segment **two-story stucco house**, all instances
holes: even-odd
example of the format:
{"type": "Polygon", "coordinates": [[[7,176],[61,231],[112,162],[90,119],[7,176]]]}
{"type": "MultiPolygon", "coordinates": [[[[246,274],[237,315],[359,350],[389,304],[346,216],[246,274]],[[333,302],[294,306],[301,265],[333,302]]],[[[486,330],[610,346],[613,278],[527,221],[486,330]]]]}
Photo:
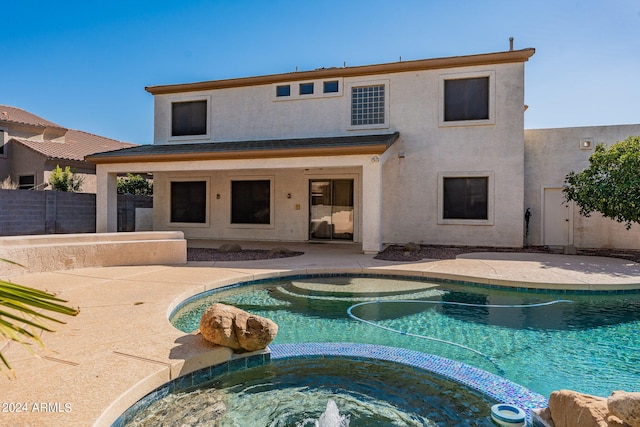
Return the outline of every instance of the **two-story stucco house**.
{"type": "Polygon", "coordinates": [[[95,153],[131,147],[136,145],[119,141],[77,130],[68,129],[20,108],[0,104],[0,181],[9,178],[22,189],[30,189],[41,190],[48,189],[48,181],[52,170],[59,166],[64,169],[67,165],[83,179],[82,191],[92,193],[96,192],[95,165],[86,161],[85,156],[95,153]]]}
{"type": "Polygon", "coordinates": [[[433,244],[517,246],[523,244],[524,182],[524,65],[535,49],[522,49],[494,53],[338,68],[204,82],[148,87],[155,100],[155,144],[88,156],[97,166],[97,231],[116,231],[116,175],[125,172],[152,172],[154,177],[154,230],[183,230],[189,239],[300,241],[344,241],[361,243],[365,252],[378,252],[384,243],[415,241],[433,244]]]}

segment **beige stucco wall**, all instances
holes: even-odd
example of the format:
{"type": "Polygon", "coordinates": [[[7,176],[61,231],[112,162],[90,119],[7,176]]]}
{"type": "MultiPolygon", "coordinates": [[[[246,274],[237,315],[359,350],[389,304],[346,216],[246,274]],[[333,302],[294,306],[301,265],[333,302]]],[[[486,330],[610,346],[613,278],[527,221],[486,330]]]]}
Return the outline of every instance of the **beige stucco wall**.
{"type": "MultiPolygon", "coordinates": [[[[354,179],[355,201],[359,212],[361,192],[360,188],[361,172],[356,168],[347,168],[311,169],[297,169],[216,171],[172,172],[154,173],[154,230],[182,230],[188,239],[260,240],[269,241],[308,241],[309,207],[308,196],[310,179],[334,178],[354,179]],[[268,179],[272,181],[272,213],[273,223],[268,225],[245,225],[231,224],[230,216],[231,194],[231,180],[268,179]],[[170,182],[187,178],[207,181],[210,204],[207,214],[207,224],[199,225],[171,224],[170,219],[170,182]]],[[[361,218],[355,218],[355,241],[361,241],[360,230],[361,218]]]]}
{"type": "MultiPolygon", "coordinates": [[[[438,244],[517,246],[523,243],[524,156],[523,121],[524,93],[524,63],[516,63],[387,74],[339,79],[341,91],[338,95],[300,97],[284,100],[275,99],[275,85],[267,85],[155,96],[155,144],[187,142],[206,142],[285,138],[298,138],[400,131],[400,138],[384,156],[389,160],[380,163],[380,169],[367,176],[382,175],[380,204],[371,203],[372,207],[381,210],[379,214],[364,210],[360,215],[383,218],[372,233],[381,235],[383,243],[400,243],[410,241],[438,244]],[[480,174],[490,176],[490,220],[480,225],[467,223],[443,224],[439,219],[438,201],[442,175],[454,173],[462,176],[480,174]],[[444,77],[471,77],[479,75],[491,75],[492,88],[491,119],[488,123],[457,126],[442,123],[440,117],[442,109],[442,81],[444,77]],[[350,103],[350,85],[387,83],[388,111],[388,125],[377,129],[353,128],[349,125],[350,103]],[[204,139],[170,138],[170,102],[192,99],[208,99],[210,106],[210,132],[204,139]]],[[[208,233],[218,238],[245,238],[306,239],[305,226],[309,213],[290,211],[290,200],[282,200],[280,191],[276,189],[276,209],[279,215],[285,213],[289,226],[255,233],[236,229],[223,230],[211,221],[208,233]]],[[[273,160],[274,171],[252,171],[248,163],[240,167],[249,173],[272,174],[277,182],[286,182],[295,188],[296,200],[303,208],[308,205],[306,175],[301,171],[276,171],[288,164],[273,160]]],[[[165,202],[161,202],[154,214],[154,227],[164,227],[166,223],[165,202]]],[[[192,165],[196,175],[210,176],[212,184],[218,179],[218,175],[203,173],[206,169],[192,165]]],[[[156,183],[156,197],[167,189],[156,183]]],[[[218,210],[219,200],[212,199],[212,211],[218,210]]],[[[325,159],[322,168],[332,165],[332,159],[325,159]]],[[[316,91],[323,90],[319,79],[316,84],[316,91]]],[[[291,82],[293,94],[299,82],[291,82]]],[[[142,171],[154,171],[153,167],[147,166],[142,171]]],[[[161,178],[166,181],[171,172],[161,178]]],[[[228,209],[228,199],[222,210],[228,209]]],[[[365,193],[362,201],[371,196],[365,193]]],[[[191,231],[184,229],[188,238],[191,231]]]]}
{"type": "Polygon", "coordinates": [[[18,183],[19,176],[30,175],[35,175],[35,184],[39,189],[43,189],[43,183],[48,181],[43,180],[44,174],[44,167],[45,161],[44,156],[14,141],[12,141],[7,144],[9,148],[11,159],[10,174],[14,182],[18,183]]]}
{"type": "MultiPolygon", "coordinates": [[[[82,162],[59,160],[51,160],[46,163],[44,174],[44,182],[49,182],[50,175],[55,168],[59,166],[64,170],[68,165],[72,171],[79,177],[83,179],[80,192],[87,193],[96,193],[97,183],[95,172],[93,165],[82,162]]],[[[52,189],[49,185],[47,188],[52,189]]]]}
{"type": "Polygon", "coordinates": [[[131,232],[129,233],[88,233],[0,237],[0,259],[7,259],[17,264],[3,265],[1,277],[6,278],[37,272],[97,267],[132,265],[167,264],[186,264],[186,241],[182,232],[131,232]]]}
{"type": "Polygon", "coordinates": [[[383,218],[384,241],[390,243],[413,241],[432,244],[522,246],[522,227],[521,223],[523,192],[523,109],[524,105],[523,64],[507,64],[502,66],[456,69],[428,73],[425,79],[413,78],[404,80],[393,87],[392,119],[400,131],[402,138],[384,167],[383,180],[384,211],[383,218]],[[439,126],[438,115],[442,107],[441,101],[436,97],[440,75],[492,69],[495,73],[495,124],[485,125],[450,127],[439,126]],[[439,211],[438,202],[441,180],[438,175],[458,173],[462,176],[483,173],[491,175],[490,184],[493,188],[493,217],[490,225],[438,224],[439,211]],[[404,153],[404,158],[399,158],[398,153],[404,153]],[[402,102],[409,98],[413,103],[402,102]]]}
{"type": "Polygon", "coordinates": [[[0,175],[0,181],[10,175],[14,182],[18,183],[20,176],[29,175],[35,175],[35,185],[38,190],[51,189],[50,185],[43,185],[49,182],[49,178],[53,169],[58,165],[64,169],[67,165],[79,176],[83,178],[83,183],[81,187],[81,192],[90,193],[96,193],[96,179],[94,166],[83,162],[64,160],[60,159],[48,160],[45,155],[36,152],[21,144],[11,141],[4,147],[10,152],[9,157],[5,160],[7,163],[6,175],[0,175]]]}
{"type": "MultiPolygon", "coordinates": [[[[596,144],[603,143],[608,145],[623,140],[632,135],[640,135],[640,125],[627,125],[525,130],[525,206],[531,209],[530,230],[528,241],[531,245],[544,245],[543,236],[544,217],[543,194],[544,188],[562,188],[566,174],[571,171],[579,171],[589,166],[588,160],[596,144]],[[581,148],[583,141],[591,141],[591,148],[587,149],[581,148]]],[[[640,248],[640,227],[635,224],[629,232],[624,225],[603,217],[596,213],[587,218],[580,215],[578,207],[572,206],[569,221],[571,243],[578,248],[640,248]]]]}

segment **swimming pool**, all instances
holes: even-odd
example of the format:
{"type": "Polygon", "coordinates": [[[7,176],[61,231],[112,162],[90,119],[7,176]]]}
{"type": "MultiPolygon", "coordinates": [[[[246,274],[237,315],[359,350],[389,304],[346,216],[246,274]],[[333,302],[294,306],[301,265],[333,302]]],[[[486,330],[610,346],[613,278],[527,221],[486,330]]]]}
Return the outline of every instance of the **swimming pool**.
{"type": "Polygon", "coordinates": [[[205,308],[213,302],[224,302],[273,320],[280,326],[274,344],[309,342],[348,342],[374,344],[411,349],[463,362],[502,376],[546,396],[553,390],[567,388],[590,394],[605,396],[618,389],[635,390],[640,380],[640,293],[583,295],[574,293],[524,292],[520,290],[491,288],[444,282],[425,281],[421,279],[347,275],[333,276],[294,277],[226,288],[199,295],[186,301],[175,310],[171,318],[174,325],[184,332],[194,331],[205,308]],[[350,308],[353,316],[367,322],[354,319],[347,314],[350,308]]]}

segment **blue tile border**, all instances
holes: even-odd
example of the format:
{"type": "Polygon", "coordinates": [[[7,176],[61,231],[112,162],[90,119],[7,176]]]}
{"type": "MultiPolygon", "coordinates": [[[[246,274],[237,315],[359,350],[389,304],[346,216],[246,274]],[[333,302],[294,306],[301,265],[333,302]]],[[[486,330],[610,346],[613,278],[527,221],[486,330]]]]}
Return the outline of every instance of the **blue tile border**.
{"type": "Polygon", "coordinates": [[[153,390],[130,407],[112,423],[112,427],[123,427],[133,420],[135,416],[156,401],[172,393],[183,391],[210,381],[220,375],[259,366],[267,365],[273,360],[300,358],[325,358],[339,357],[361,359],[376,359],[411,366],[464,385],[498,402],[511,404],[524,409],[527,413],[528,423],[531,423],[530,409],[547,407],[547,401],[545,397],[495,374],[452,360],[413,350],[378,345],[351,343],[296,343],[294,344],[274,344],[269,347],[270,352],[232,359],[224,363],[201,369],[177,378],[153,390]]]}
{"type": "Polygon", "coordinates": [[[462,384],[489,397],[497,402],[511,404],[526,410],[528,422],[531,421],[530,409],[547,407],[548,402],[545,397],[495,374],[459,362],[434,355],[407,349],[369,344],[343,343],[297,343],[293,344],[278,344],[270,346],[272,360],[292,358],[317,357],[350,357],[383,360],[415,367],[462,384]]]}

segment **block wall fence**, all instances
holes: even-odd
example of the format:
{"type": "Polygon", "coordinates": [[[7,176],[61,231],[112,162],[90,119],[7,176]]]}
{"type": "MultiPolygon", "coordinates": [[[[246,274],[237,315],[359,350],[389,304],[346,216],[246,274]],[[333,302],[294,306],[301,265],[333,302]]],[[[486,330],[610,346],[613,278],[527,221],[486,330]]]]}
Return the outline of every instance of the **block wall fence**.
{"type": "MultiPolygon", "coordinates": [[[[73,193],[52,191],[0,190],[0,236],[52,234],[91,233],[96,232],[96,195],[91,193],[73,193]]],[[[146,196],[118,195],[118,231],[135,231],[135,208],[149,208],[153,206],[152,197],[146,196]]]]}

